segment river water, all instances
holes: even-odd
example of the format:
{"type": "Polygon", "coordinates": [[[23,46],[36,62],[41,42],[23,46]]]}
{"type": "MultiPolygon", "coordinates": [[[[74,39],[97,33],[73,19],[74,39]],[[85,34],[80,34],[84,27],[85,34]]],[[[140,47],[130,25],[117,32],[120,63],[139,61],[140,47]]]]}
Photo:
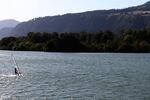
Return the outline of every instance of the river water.
{"type": "Polygon", "coordinates": [[[138,54],[134,53],[58,53],[36,52],[26,52],[14,51],[13,54],[15,57],[18,65],[20,69],[24,76],[18,76],[14,75],[13,61],[11,57],[11,51],[0,51],[0,99],[5,100],[27,100],[25,99],[32,100],[150,100],[150,53],[142,53],[138,54]]]}

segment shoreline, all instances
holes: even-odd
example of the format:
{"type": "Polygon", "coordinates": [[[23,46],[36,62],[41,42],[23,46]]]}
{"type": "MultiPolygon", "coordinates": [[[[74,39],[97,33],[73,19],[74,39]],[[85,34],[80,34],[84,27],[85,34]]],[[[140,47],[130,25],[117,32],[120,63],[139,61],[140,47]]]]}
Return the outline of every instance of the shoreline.
{"type": "Polygon", "coordinates": [[[9,51],[16,52],[39,52],[52,53],[125,53],[123,54],[128,53],[133,53],[137,54],[144,53],[148,53],[146,54],[150,53],[150,52],[105,52],[91,51],[86,52],[88,51],[83,51],[77,52],[79,51],[64,51],[66,52],[62,51],[41,51],[27,50],[0,50],[1,51],[7,51],[11,52],[9,51]]]}

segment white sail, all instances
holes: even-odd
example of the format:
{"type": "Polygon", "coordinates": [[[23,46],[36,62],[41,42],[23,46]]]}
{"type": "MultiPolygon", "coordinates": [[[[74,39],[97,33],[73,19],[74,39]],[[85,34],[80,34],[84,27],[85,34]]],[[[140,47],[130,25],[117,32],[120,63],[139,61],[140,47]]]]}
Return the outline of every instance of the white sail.
{"type": "Polygon", "coordinates": [[[14,63],[14,67],[18,69],[18,65],[16,61],[14,56],[13,55],[12,53],[11,55],[14,63]]]}

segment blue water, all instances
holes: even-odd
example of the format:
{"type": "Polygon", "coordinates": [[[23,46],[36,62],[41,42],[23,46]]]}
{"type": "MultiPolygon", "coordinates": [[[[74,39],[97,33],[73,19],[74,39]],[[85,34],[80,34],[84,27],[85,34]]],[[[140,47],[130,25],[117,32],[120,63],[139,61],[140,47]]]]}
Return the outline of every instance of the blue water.
{"type": "Polygon", "coordinates": [[[13,61],[12,60],[10,51],[0,51],[0,99],[14,99],[21,100],[19,99],[44,100],[150,100],[150,53],[133,54],[135,53],[57,53],[35,52],[13,52],[19,67],[23,74],[24,75],[19,77],[14,75],[13,61]]]}

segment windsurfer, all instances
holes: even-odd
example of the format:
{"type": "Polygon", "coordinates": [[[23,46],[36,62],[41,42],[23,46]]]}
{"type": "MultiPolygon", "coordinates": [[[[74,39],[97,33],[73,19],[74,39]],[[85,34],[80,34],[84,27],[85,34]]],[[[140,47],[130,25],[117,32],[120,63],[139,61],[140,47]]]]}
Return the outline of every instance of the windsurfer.
{"type": "Polygon", "coordinates": [[[15,66],[14,71],[15,69],[15,74],[17,75],[21,74],[17,68],[15,66]]]}

